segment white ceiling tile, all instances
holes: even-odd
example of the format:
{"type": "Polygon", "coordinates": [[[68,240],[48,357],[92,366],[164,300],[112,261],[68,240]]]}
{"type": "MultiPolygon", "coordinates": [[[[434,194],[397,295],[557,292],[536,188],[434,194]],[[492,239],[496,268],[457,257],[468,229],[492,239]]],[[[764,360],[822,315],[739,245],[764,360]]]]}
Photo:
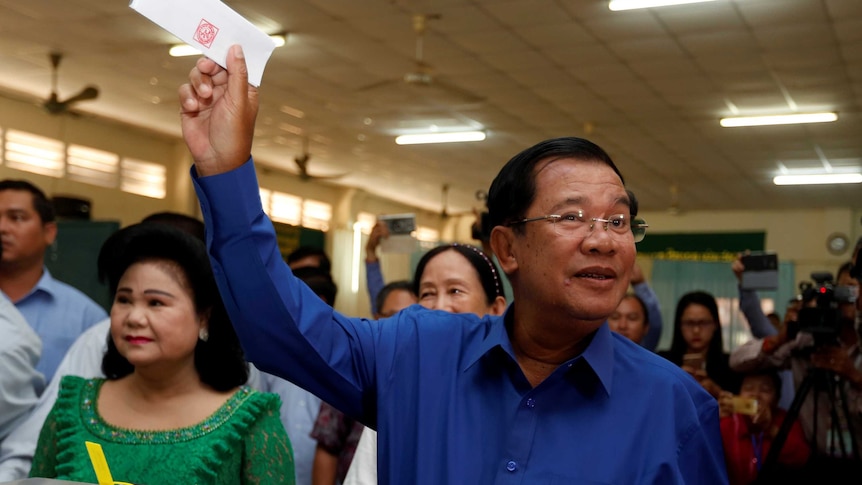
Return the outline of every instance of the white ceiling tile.
{"type": "MultiPolygon", "coordinates": [[[[337,0],[233,0],[229,3],[259,27],[291,31],[289,45],[275,51],[265,71],[255,151],[259,160],[293,169],[290,160],[301,148],[301,137],[281,128],[290,125],[312,137],[316,171],[351,172],[337,182],[422,207],[441,208],[440,185],[451,182],[451,210],[469,209],[476,189],[485,188],[504,161],[528,145],[559,134],[587,136],[612,154],[639,195],[643,207],[664,210],[670,203],[669,184],[679,183],[682,209],[811,207],[820,204],[862,207],[862,191],[842,188],[804,192],[776,189],[769,181],[779,159],[811,159],[816,147],[838,166],[855,166],[862,157],[862,2],[854,0],[732,0],[670,8],[623,12],[609,12],[606,0],[420,0],[380,2],[337,0]],[[802,110],[826,105],[839,111],[839,122],[812,126],[729,130],[718,127],[718,118],[736,111],[791,110],[788,97],[802,110]],[[405,149],[393,145],[391,132],[428,125],[451,127],[460,123],[484,126],[490,135],[484,143],[405,149]],[[423,54],[436,80],[425,91],[403,82],[403,74],[416,70],[416,38],[411,19],[415,13],[440,14],[427,22],[423,54]],[[450,84],[484,99],[466,104],[445,87],[450,84]],[[278,110],[286,104],[307,113],[301,121],[278,110]],[[360,87],[385,82],[377,91],[363,92],[360,87]]],[[[90,83],[99,84],[100,98],[80,105],[82,111],[136,125],[173,137],[179,136],[175,104],[176,86],[185,80],[195,58],[168,58],[164,52],[174,38],[121,3],[101,0],[0,0],[0,84],[2,91],[35,104],[50,90],[49,51],[63,49],[59,88],[64,95],[90,83]]]]}

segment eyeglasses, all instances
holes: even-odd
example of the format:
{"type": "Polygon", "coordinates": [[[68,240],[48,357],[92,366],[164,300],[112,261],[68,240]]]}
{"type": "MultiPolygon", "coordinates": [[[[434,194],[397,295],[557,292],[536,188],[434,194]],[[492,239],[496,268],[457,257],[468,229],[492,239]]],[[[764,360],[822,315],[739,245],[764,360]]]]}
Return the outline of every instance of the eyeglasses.
{"type": "Polygon", "coordinates": [[[543,220],[553,223],[555,231],[559,236],[572,237],[580,235],[588,229],[592,231],[596,223],[603,224],[606,231],[610,230],[612,234],[624,235],[631,231],[636,243],[644,239],[648,224],[642,219],[635,219],[630,222],[630,217],[623,214],[610,215],[607,219],[599,218],[586,218],[582,209],[577,211],[560,215],[548,215],[524,219],[507,223],[508,226],[543,220]]]}

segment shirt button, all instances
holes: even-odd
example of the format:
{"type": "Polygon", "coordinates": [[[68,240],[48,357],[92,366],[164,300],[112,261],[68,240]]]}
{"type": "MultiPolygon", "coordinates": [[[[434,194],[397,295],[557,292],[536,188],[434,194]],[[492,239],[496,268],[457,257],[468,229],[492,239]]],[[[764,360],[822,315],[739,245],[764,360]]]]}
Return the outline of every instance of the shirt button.
{"type": "Polygon", "coordinates": [[[509,472],[513,472],[517,470],[517,463],[514,461],[509,461],[506,466],[506,468],[509,472]]]}
{"type": "Polygon", "coordinates": [[[526,406],[531,409],[535,407],[536,403],[535,399],[531,398],[528,398],[526,402],[526,406]]]}

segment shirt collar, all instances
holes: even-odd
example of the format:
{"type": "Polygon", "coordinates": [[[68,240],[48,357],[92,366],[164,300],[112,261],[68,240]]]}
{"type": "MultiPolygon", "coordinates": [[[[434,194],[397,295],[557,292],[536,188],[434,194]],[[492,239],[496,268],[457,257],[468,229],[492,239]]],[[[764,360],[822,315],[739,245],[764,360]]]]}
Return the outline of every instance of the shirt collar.
{"type": "MultiPolygon", "coordinates": [[[[613,337],[606,321],[597,330],[592,336],[592,340],[582,354],[561,365],[562,366],[569,366],[582,358],[604,387],[605,392],[609,395],[613,382],[614,352],[613,337]]],[[[487,317],[491,319],[487,334],[480,345],[476,346],[472,351],[467,353],[463,370],[466,371],[483,357],[498,347],[510,357],[513,362],[517,363],[507,329],[513,323],[514,313],[514,302],[502,317],[487,317]]]]}
{"type": "Polygon", "coordinates": [[[26,296],[21,299],[22,300],[38,292],[42,292],[53,298],[57,290],[57,282],[51,275],[47,267],[43,265],[43,273],[37,283],[30,292],[28,292],[26,296]]]}

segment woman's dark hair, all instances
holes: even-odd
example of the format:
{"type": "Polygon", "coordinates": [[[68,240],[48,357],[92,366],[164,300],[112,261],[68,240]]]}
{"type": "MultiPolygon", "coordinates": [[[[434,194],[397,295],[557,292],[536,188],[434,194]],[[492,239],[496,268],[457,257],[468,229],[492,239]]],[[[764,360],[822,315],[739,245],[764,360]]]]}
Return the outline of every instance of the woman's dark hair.
{"type": "MultiPolygon", "coordinates": [[[[204,243],[196,237],[169,225],[152,223],[139,223],[120,230],[111,235],[102,246],[98,259],[98,269],[100,277],[107,282],[112,295],[116,294],[119,281],[128,268],[136,263],[146,261],[169,261],[171,265],[181,270],[190,288],[196,313],[208,315],[208,341],[198,340],[194,354],[194,364],[202,382],[219,391],[227,391],[247,382],[249,370],[237,337],[226,312],[217,287],[204,243]]],[[[133,372],[134,368],[119,352],[112,338],[108,337],[108,349],[102,361],[102,370],[108,379],[119,379],[133,372]]]]}
{"type": "Polygon", "coordinates": [[[681,365],[683,356],[686,352],[687,344],[682,334],[682,316],[685,310],[692,304],[698,304],[704,306],[709,312],[713,320],[716,327],[708,347],[706,356],[707,370],[709,369],[711,360],[720,357],[723,353],[723,343],[718,308],[715,298],[709,293],[702,291],[694,291],[686,294],[680,298],[676,307],[674,322],[673,337],[669,352],[670,358],[676,364],[681,365]]]}
{"type": "MultiPolygon", "coordinates": [[[[543,141],[521,152],[508,161],[495,178],[490,187],[487,200],[488,220],[491,228],[524,218],[527,210],[535,199],[535,165],[540,161],[550,157],[559,158],[570,158],[587,161],[596,161],[609,165],[624,184],[623,177],[608,154],[600,147],[585,139],[573,137],[562,137],[543,141]]],[[[515,226],[515,230],[522,230],[519,226],[515,226]]]]}
{"type": "Polygon", "coordinates": [[[498,296],[506,297],[500,278],[500,272],[495,263],[481,250],[474,246],[455,243],[436,247],[424,254],[417,265],[414,276],[412,292],[419,296],[421,279],[426,266],[431,259],[443,252],[453,250],[465,257],[476,272],[485,294],[487,304],[491,305],[498,296]]]}
{"type": "Polygon", "coordinates": [[[202,241],[205,241],[205,226],[202,220],[185,214],[168,211],[163,211],[150,214],[140,221],[146,223],[152,223],[167,224],[182,230],[194,236],[202,241]]]}

